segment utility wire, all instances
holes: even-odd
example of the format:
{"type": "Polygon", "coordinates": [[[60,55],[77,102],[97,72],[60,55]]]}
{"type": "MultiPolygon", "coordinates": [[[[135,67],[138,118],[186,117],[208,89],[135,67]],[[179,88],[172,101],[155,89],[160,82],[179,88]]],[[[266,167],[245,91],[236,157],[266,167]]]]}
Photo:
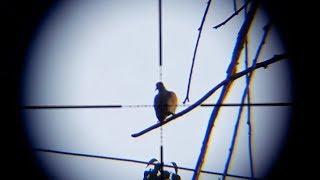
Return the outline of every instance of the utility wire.
{"type": "MultiPolygon", "coordinates": [[[[92,155],[88,154],[71,152],[61,151],[47,149],[37,148],[32,149],[37,152],[49,153],[60,154],[60,155],[77,156],[87,158],[93,158],[110,160],[126,162],[141,164],[148,165],[149,163],[149,162],[137,160],[122,158],[113,157],[97,155],[92,155]]],[[[250,177],[239,175],[231,174],[227,174],[227,176],[236,178],[249,179],[250,179],[250,177]]],[[[204,173],[214,175],[222,175],[222,173],[210,171],[201,171],[201,173],[204,173]]],[[[188,171],[194,171],[194,169],[183,167],[178,167],[178,169],[188,171]]],[[[164,167],[172,168],[176,168],[173,166],[164,164],[164,167]]]]}

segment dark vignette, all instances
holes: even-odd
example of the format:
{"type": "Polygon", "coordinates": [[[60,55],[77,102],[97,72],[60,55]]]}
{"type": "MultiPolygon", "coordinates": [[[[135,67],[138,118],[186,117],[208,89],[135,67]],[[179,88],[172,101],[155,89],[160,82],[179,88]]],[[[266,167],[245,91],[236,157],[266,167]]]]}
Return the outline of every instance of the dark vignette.
{"type": "MultiPolygon", "coordinates": [[[[5,176],[11,179],[19,178],[32,179],[49,179],[44,174],[42,169],[37,165],[32,153],[31,149],[26,140],[22,125],[19,120],[20,116],[19,106],[21,75],[28,46],[32,39],[35,31],[47,14],[57,1],[51,0],[33,0],[23,1],[15,0],[9,1],[1,2],[0,10],[2,22],[1,29],[5,31],[2,35],[2,48],[3,48],[0,68],[1,96],[1,136],[4,142],[1,146],[3,170],[1,176],[5,176]]],[[[316,21],[312,21],[312,12],[315,14],[311,7],[316,5],[309,2],[300,1],[278,0],[262,0],[264,7],[279,30],[285,44],[292,57],[292,64],[294,96],[294,103],[293,120],[289,132],[289,136],[288,140],[285,144],[283,151],[279,159],[266,179],[312,179],[313,164],[311,162],[315,156],[314,152],[310,151],[311,143],[317,142],[311,139],[316,137],[315,132],[311,127],[316,126],[314,122],[315,118],[307,110],[311,112],[311,108],[307,108],[307,99],[314,99],[314,95],[308,87],[308,79],[314,82],[310,73],[312,69],[309,64],[312,58],[309,53],[311,50],[311,42],[316,34],[310,29],[305,27],[310,23],[316,23],[316,21]]]]}

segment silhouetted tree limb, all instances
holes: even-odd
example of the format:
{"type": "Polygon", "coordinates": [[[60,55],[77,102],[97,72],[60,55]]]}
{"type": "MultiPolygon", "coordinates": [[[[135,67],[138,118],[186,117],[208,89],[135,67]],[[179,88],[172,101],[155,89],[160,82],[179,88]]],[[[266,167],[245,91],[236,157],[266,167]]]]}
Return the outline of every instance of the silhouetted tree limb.
{"type": "Polygon", "coordinates": [[[233,0],[234,11],[237,11],[237,2],[236,1],[238,0],[233,0]]]}
{"type": "Polygon", "coordinates": [[[199,31],[198,36],[195,47],[193,55],[192,63],[189,77],[188,83],[186,96],[184,101],[183,102],[184,105],[187,100],[189,103],[189,93],[190,89],[191,81],[193,70],[194,65],[197,52],[198,46],[200,39],[203,27],[207,14],[207,13],[209,9],[210,3],[211,5],[211,0],[209,0],[207,4],[207,6],[202,19],[200,27],[198,29],[199,31]]]}
{"type": "MultiPolygon", "coordinates": [[[[244,21],[242,26],[238,34],[237,40],[234,48],[230,64],[226,72],[227,74],[227,80],[231,76],[237,72],[237,67],[238,61],[240,56],[248,33],[255,14],[258,8],[258,1],[256,0],[252,0],[252,3],[249,11],[247,16],[244,21]]],[[[193,176],[192,180],[197,180],[199,177],[200,173],[206,154],[210,137],[213,130],[214,124],[220,110],[220,107],[215,107],[213,110],[209,119],[209,121],[203,142],[202,143],[201,151],[200,152],[193,176]]],[[[232,84],[232,81],[230,81],[224,85],[218,100],[217,102],[218,104],[222,104],[229,91],[232,84]]]]}
{"type": "MultiPolygon", "coordinates": [[[[250,174],[251,175],[250,178],[253,179],[254,179],[255,176],[254,175],[253,157],[252,148],[252,134],[251,117],[251,108],[249,105],[247,108],[247,116],[248,134],[248,146],[249,156],[250,174]]],[[[248,68],[249,66],[248,50],[247,43],[248,45],[248,41],[246,39],[245,50],[245,67],[248,68]]],[[[250,84],[247,93],[247,102],[248,104],[251,103],[251,99],[250,84]]],[[[249,84],[250,78],[248,74],[246,76],[246,83],[249,84]]]]}
{"type": "MultiPolygon", "coordinates": [[[[229,167],[233,153],[234,147],[236,142],[238,131],[242,113],[243,109],[243,106],[240,106],[236,122],[233,135],[232,137],[231,144],[229,149],[229,153],[225,166],[223,174],[222,180],[225,180],[229,167]]],[[[271,26],[270,27],[270,23],[264,27],[264,31],[265,31],[259,46],[256,53],[255,57],[253,61],[253,66],[257,65],[256,64],[267,36],[271,26]]],[[[241,104],[243,104],[245,102],[247,95],[249,91],[250,84],[252,75],[253,75],[253,72],[246,75],[246,84],[241,100],[241,104]]],[[[245,55],[247,58],[247,50],[245,47],[245,55]]],[[[246,59],[246,66],[248,66],[248,63],[246,59]]],[[[249,157],[251,157],[250,160],[252,160],[252,156],[249,157]]]]}
{"type": "MultiPolygon", "coordinates": [[[[249,178],[254,179],[255,175],[254,174],[253,155],[252,150],[252,133],[251,116],[251,107],[247,107],[247,116],[248,134],[248,145],[249,157],[250,173],[251,177],[249,178]]],[[[248,42],[248,37],[246,40],[245,46],[246,44],[245,51],[245,67],[248,68],[249,66],[249,59],[248,46],[247,48],[248,42]]],[[[251,98],[250,85],[249,88],[247,92],[247,103],[250,104],[251,102],[251,98]]],[[[246,78],[247,85],[249,83],[250,79],[249,75],[247,73],[246,78]]],[[[246,6],[244,10],[245,12],[244,16],[246,19],[248,11],[246,6]]],[[[265,29],[264,29],[265,31],[267,30],[265,29]]],[[[245,1],[247,0],[243,0],[245,1]]]]}
{"type": "Polygon", "coordinates": [[[238,12],[240,12],[245,8],[246,8],[250,1],[251,0],[247,0],[249,1],[246,1],[244,5],[240,8],[237,10],[230,16],[225,20],[219,24],[213,27],[214,29],[218,29],[220,27],[224,25],[228,22],[234,17],[240,13],[238,12]]]}
{"type": "Polygon", "coordinates": [[[223,86],[245,75],[254,71],[254,70],[262,67],[267,68],[267,66],[278,61],[285,59],[289,57],[288,54],[284,54],[280,55],[276,55],[272,58],[263,62],[259,63],[258,63],[254,66],[252,66],[249,68],[238,73],[236,73],[227,78],[221,82],[213,88],[200,99],[196,102],[180,112],[172,116],[171,116],[164,121],[153,125],[137,133],[130,135],[133,137],[138,137],[148,132],[161,126],[166,124],[171,121],[182,116],[187,113],[199,106],[216,91],[223,86]]]}

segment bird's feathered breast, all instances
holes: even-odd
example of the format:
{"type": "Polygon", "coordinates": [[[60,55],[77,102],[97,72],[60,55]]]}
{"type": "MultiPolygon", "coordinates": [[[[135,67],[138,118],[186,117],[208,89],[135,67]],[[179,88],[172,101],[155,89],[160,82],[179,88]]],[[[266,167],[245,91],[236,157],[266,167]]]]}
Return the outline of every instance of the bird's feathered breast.
{"type": "Polygon", "coordinates": [[[177,97],[175,93],[174,92],[168,91],[164,90],[166,91],[159,91],[159,92],[155,97],[154,102],[154,106],[157,118],[161,121],[165,119],[168,115],[176,113],[175,112],[175,111],[177,104],[177,97]]]}

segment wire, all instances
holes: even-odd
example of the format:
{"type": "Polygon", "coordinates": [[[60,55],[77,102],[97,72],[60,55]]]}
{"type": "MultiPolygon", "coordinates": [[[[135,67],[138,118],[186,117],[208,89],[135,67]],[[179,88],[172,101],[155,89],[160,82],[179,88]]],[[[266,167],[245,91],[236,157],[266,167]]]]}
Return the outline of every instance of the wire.
{"type": "MultiPolygon", "coordinates": [[[[90,158],[94,158],[110,160],[126,162],[141,164],[148,165],[149,163],[149,162],[137,160],[121,158],[105,156],[97,155],[93,155],[81,153],[76,153],[72,152],[60,151],[47,149],[37,148],[32,149],[37,152],[52,153],[56,154],[72,156],[76,156],[90,158]]],[[[227,176],[232,177],[246,179],[250,179],[250,177],[232,174],[227,174],[227,176]]],[[[222,173],[210,171],[203,171],[202,169],[201,173],[203,173],[215,175],[222,175],[222,173]]],[[[194,173],[194,169],[183,167],[178,167],[178,169],[188,171],[193,171],[194,173]]],[[[171,165],[165,165],[164,163],[164,167],[173,168],[175,167],[171,165]]]]}

